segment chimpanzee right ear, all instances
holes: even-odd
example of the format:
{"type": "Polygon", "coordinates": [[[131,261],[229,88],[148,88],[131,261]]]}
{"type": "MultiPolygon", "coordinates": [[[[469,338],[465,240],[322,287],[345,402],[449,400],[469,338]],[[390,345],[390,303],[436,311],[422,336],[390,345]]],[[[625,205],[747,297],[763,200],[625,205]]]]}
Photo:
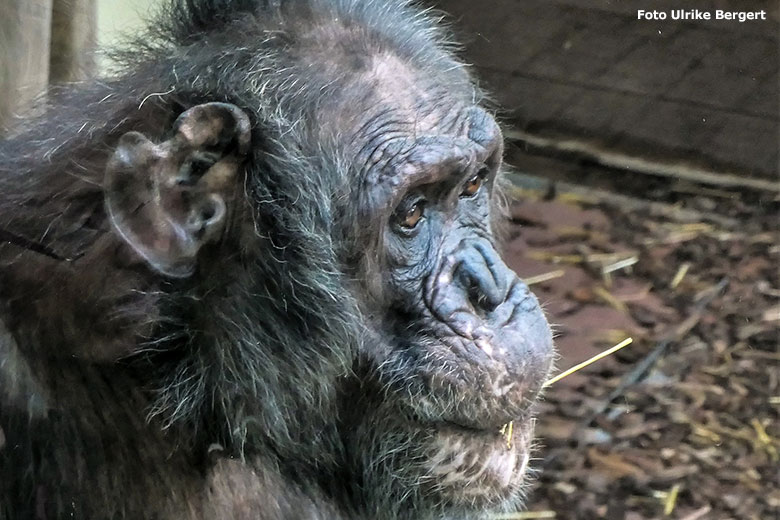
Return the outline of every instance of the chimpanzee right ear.
{"type": "Polygon", "coordinates": [[[235,105],[215,102],[196,106],[181,114],[173,125],[173,138],[156,145],[140,132],[128,132],[121,137],[113,154],[108,162],[104,182],[105,203],[113,226],[120,236],[154,269],[167,276],[179,278],[189,276],[195,270],[197,253],[203,245],[219,237],[226,223],[232,194],[236,187],[236,178],[250,144],[251,127],[248,116],[235,105]]]}

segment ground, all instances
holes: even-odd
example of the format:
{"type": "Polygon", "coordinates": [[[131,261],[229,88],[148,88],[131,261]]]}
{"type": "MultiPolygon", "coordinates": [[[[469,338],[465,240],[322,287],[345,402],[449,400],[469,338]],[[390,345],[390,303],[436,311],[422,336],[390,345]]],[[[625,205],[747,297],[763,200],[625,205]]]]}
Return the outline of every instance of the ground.
{"type": "Polygon", "coordinates": [[[514,177],[513,237],[507,252],[509,264],[532,285],[556,327],[560,370],[571,366],[630,336],[635,340],[631,346],[549,387],[538,422],[540,479],[531,494],[529,510],[537,514],[515,518],[607,519],[767,520],[780,512],[779,463],[780,353],[777,346],[780,317],[778,194],[741,189],[694,185],[636,174],[629,188],[608,169],[595,165],[533,156],[510,146],[508,160],[522,167],[514,177]],[[577,185],[559,179],[566,176],[580,180],[577,185]]]}

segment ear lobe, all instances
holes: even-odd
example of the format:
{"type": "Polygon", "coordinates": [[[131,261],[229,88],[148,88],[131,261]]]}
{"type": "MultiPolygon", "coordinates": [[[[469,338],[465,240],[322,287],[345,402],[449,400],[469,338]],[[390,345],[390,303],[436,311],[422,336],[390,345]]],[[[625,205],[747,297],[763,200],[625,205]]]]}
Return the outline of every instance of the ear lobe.
{"type": "Polygon", "coordinates": [[[198,251],[206,244],[219,238],[227,221],[231,196],[236,186],[237,173],[249,148],[251,131],[249,119],[237,106],[223,103],[208,103],[188,109],[173,123],[174,136],[157,145],[138,132],[129,132],[121,137],[113,154],[108,162],[104,182],[105,204],[114,229],[152,268],[167,276],[181,278],[191,275],[196,265],[198,251]]]}

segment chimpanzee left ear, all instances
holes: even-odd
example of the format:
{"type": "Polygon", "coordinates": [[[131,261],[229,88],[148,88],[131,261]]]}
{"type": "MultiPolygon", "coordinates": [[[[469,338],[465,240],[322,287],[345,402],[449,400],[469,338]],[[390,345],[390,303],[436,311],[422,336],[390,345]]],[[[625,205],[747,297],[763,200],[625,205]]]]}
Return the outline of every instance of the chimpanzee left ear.
{"type": "Polygon", "coordinates": [[[195,269],[197,253],[203,245],[219,237],[225,226],[231,193],[235,190],[237,173],[249,148],[251,131],[249,118],[242,110],[231,104],[213,102],[195,106],[180,115],[174,123],[172,138],[157,145],[139,132],[128,132],[121,137],[115,150],[108,162],[104,181],[105,203],[113,226],[122,238],[154,269],[167,276],[179,278],[189,276],[195,269]]]}

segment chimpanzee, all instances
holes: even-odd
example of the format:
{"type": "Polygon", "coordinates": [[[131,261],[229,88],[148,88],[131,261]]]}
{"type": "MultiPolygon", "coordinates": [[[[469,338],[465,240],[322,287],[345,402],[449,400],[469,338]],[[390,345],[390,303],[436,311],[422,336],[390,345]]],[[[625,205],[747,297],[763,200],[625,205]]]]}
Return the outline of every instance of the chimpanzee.
{"type": "Polygon", "coordinates": [[[43,115],[28,121],[0,146],[0,519],[380,519],[477,518],[521,508],[533,426],[533,407],[553,358],[551,334],[536,299],[500,258],[502,135],[477,86],[433,16],[404,0],[169,0],[145,33],[115,55],[120,64],[108,77],[51,92],[43,115]]]}

